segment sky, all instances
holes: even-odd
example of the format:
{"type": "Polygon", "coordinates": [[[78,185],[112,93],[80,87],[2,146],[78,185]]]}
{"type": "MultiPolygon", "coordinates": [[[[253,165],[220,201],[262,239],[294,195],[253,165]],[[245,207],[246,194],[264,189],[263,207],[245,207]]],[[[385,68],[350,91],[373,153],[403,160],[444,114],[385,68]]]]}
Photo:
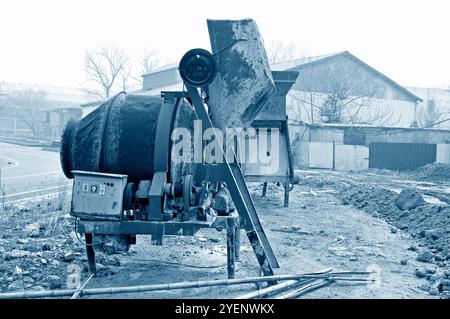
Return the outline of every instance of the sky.
{"type": "Polygon", "coordinates": [[[347,50],[402,85],[425,87],[446,87],[450,85],[450,0],[380,0],[376,1],[360,0],[276,0],[270,1],[238,0],[194,0],[188,1],[118,0],[0,0],[0,81],[31,83],[76,87],[82,86],[86,78],[83,69],[85,50],[109,44],[120,46],[131,54],[140,54],[146,48],[156,48],[163,62],[176,62],[188,50],[195,47],[210,48],[206,19],[232,19],[251,18],[256,21],[266,44],[272,41],[281,41],[294,44],[302,52],[312,55],[320,55],[347,50]]]}

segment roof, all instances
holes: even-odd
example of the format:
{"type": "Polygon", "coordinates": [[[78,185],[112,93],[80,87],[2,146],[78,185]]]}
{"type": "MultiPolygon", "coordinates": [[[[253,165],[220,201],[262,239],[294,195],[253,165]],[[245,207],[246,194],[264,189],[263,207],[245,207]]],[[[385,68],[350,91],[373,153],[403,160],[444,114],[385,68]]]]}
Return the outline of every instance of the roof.
{"type": "Polygon", "coordinates": [[[164,91],[180,91],[184,90],[184,86],[183,82],[179,82],[166,86],[160,87],[147,90],[142,90],[133,92],[133,94],[138,94],[156,96],[160,96],[161,92],[164,91]]]}
{"type": "Polygon", "coordinates": [[[422,102],[423,100],[419,97],[412,93],[404,87],[394,81],[385,75],[378,71],[355,56],[348,51],[343,51],[341,52],[318,56],[303,58],[285,62],[277,63],[271,65],[272,70],[277,70],[296,71],[304,67],[323,62],[335,57],[340,56],[344,56],[351,59],[379,77],[386,81],[391,85],[395,87],[401,91],[412,99],[416,101],[422,102]]]}
{"type": "Polygon", "coordinates": [[[79,105],[87,102],[93,99],[86,92],[81,89],[75,88],[64,87],[47,85],[24,83],[4,82],[0,82],[0,92],[4,94],[19,92],[29,91],[38,92],[45,92],[46,96],[46,99],[49,103],[48,107],[52,108],[53,107],[80,106],[79,105]]]}
{"type": "Polygon", "coordinates": [[[150,72],[144,74],[141,76],[145,76],[149,74],[152,74],[165,71],[176,68],[178,68],[179,64],[180,63],[171,63],[157,68],[150,72]]]}
{"type": "Polygon", "coordinates": [[[409,131],[438,132],[446,133],[450,134],[450,129],[436,128],[412,127],[390,127],[373,125],[365,124],[353,124],[331,123],[312,123],[314,124],[306,123],[302,123],[302,125],[311,129],[318,129],[322,128],[329,129],[359,129],[374,130],[397,131],[409,131]]]}

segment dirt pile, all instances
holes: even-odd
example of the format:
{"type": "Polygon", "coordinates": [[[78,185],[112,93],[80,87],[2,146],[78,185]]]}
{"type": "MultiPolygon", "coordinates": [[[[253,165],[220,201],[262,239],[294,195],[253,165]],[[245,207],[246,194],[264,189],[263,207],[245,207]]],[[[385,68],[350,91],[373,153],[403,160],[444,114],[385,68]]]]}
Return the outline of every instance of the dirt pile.
{"type": "MultiPolygon", "coordinates": [[[[406,190],[399,194],[383,188],[377,187],[353,187],[347,189],[341,193],[344,204],[350,204],[371,214],[376,217],[380,217],[386,220],[390,224],[409,233],[419,241],[419,247],[410,247],[409,249],[418,252],[417,260],[426,263],[436,264],[441,270],[437,272],[431,268],[422,270],[418,269],[415,273],[425,273],[432,286],[427,287],[430,294],[437,291],[447,298],[450,298],[450,289],[442,283],[448,281],[450,262],[450,206],[441,206],[422,203],[423,199],[418,199],[420,195],[414,191],[406,190]]],[[[391,230],[396,232],[395,227],[391,230]]]]}
{"type": "Polygon", "coordinates": [[[450,181],[450,164],[444,163],[431,163],[433,164],[428,164],[417,169],[410,174],[410,177],[417,180],[440,181],[450,181]]]}
{"type": "MultiPolygon", "coordinates": [[[[356,207],[372,214],[383,218],[392,225],[398,228],[405,230],[414,237],[420,238],[433,253],[435,261],[442,262],[450,259],[450,233],[450,206],[429,205],[416,198],[421,194],[413,196],[403,196],[389,190],[377,187],[358,188],[352,187],[342,192],[344,204],[351,204],[356,207]],[[403,208],[412,208],[403,210],[399,208],[399,202],[403,208]],[[410,200],[405,201],[405,197],[410,200]],[[422,204],[417,205],[418,201],[422,204]]],[[[409,190],[404,192],[411,194],[409,190]]]]}

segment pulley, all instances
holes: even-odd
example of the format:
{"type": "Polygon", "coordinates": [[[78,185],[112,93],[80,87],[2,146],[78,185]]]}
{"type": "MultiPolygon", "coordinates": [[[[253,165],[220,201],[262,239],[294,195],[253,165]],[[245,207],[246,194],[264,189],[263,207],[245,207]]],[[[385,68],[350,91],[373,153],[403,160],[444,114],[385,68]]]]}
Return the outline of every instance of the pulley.
{"type": "Polygon", "coordinates": [[[216,74],[216,63],[214,58],[212,54],[206,50],[202,49],[192,49],[186,53],[182,58],[179,65],[179,69],[180,75],[184,82],[195,87],[204,87],[212,82],[216,74]]]}

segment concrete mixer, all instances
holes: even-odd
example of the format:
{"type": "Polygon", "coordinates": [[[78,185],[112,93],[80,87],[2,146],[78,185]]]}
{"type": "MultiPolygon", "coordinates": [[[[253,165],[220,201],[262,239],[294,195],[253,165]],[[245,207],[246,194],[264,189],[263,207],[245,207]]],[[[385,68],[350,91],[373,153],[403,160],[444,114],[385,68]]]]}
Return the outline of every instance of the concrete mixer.
{"type": "MultiPolygon", "coordinates": [[[[235,262],[239,255],[240,229],[244,230],[251,244],[264,275],[273,275],[273,268],[280,267],[263,229],[236,157],[226,156],[225,147],[217,137],[220,130],[229,127],[248,127],[274,93],[275,88],[261,37],[254,20],[208,20],[208,28],[211,41],[212,53],[202,49],[194,49],[187,52],[180,61],[179,68],[180,75],[184,82],[185,90],[174,92],[161,92],[161,97],[148,96],[143,92],[136,94],[120,93],[102,104],[93,112],[78,122],[70,121],[63,132],[61,151],[61,165],[65,175],[73,180],[71,215],[76,217],[77,232],[85,236],[89,272],[96,273],[95,250],[102,249],[117,251],[126,250],[136,241],[136,235],[142,234],[151,235],[151,244],[161,245],[165,235],[193,235],[202,228],[213,228],[227,231],[227,269],[229,278],[235,277],[235,262]],[[175,161],[174,144],[174,131],[195,132],[196,121],[201,123],[201,133],[208,130],[216,136],[215,141],[214,162],[202,156],[200,161],[196,160],[195,148],[189,147],[175,161]]],[[[195,145],[195,136],[189,141],[188,145],[195,145]]],[[[203,150],[205,142],[201,141],[200,146],[203,150]]]]}

